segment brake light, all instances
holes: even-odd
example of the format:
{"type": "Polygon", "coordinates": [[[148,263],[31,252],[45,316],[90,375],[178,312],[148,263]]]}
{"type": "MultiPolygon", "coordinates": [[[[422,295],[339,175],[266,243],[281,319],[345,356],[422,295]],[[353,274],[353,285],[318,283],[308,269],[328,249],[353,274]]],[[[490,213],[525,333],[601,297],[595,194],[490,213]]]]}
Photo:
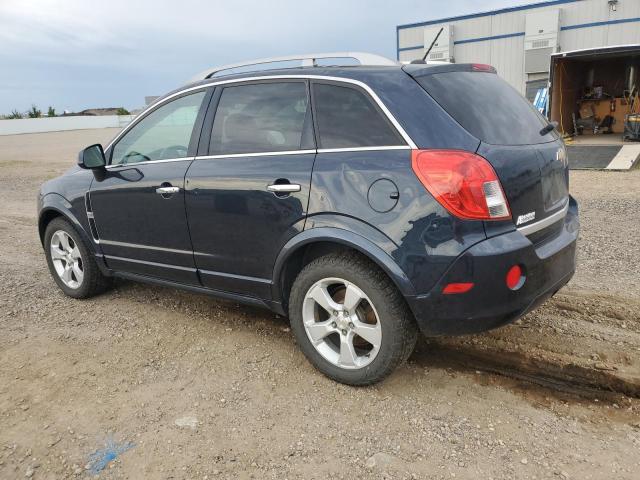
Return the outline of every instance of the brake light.
{"type": "Polygon", "coordinates": [[[496,69],[492,66],[487,64],[472,64],[472,70],[482,72],[497,73],[496,69]]]}
{"type": "Polygon", "coordinates": [[[491,164],[481,156],[468,152],[456,150],[412,150],[412,168],[423,185],[445,209],[457,217],[465,219],[486,220],[501,220],[511,218],[511,214],[499,180],[491,164]]]}

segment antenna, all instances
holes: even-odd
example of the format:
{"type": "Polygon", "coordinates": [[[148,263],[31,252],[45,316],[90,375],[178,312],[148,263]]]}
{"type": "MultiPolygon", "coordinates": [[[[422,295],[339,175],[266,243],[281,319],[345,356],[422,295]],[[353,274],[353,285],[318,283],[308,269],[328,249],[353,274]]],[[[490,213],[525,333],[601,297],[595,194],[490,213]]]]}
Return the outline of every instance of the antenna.
{"type": "Polygon", "coordinates": [[[422,59],[422,62],[425,62],[427,57],[437,41],[440,35],[444,29],[444,27],[441,27],[441,28],[435,37],[433,41],[430,46],[425,53],[422,59]]]}

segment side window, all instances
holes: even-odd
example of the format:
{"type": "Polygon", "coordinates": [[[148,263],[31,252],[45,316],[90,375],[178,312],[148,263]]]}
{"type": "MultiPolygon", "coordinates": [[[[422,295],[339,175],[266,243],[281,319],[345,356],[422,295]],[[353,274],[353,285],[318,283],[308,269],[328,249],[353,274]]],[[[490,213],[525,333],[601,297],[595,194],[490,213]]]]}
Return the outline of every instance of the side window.
{"type": "Polygon", "coordinates": [[[203,91],[181,97],[160,107],[148,115],[129,130],[117,143],[113,149],[112,164],[128,164],[148,161],[181,158],[186,157],[191,136],[198,112],[206,92],[203,91]]]}
{"type": "Polygon", "coordinates": [[[358,89],[331,84],[313,83],[314,109],[319,136],[319,148],[345,148],[379,146],[397,146],[406,144],[385,116],[376,106],[370,97],[358,89]]]}
{"type": "Polygon", "coordinates": [[[304,142],[305,120],[307,116],[308,102],[305,82],[287,82],[244,85],[224,88],[219,101],[213,125],[209,152],[213,155],[219,155],[299,150],[304,142]]]}

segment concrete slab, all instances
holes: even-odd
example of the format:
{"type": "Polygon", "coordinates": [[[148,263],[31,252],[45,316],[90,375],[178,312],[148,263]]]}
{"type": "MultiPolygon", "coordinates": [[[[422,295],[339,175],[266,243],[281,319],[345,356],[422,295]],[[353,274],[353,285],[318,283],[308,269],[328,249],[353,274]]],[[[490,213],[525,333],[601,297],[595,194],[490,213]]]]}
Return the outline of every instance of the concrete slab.
{"type": "Polygon", "coordinates": [[[622,146],[610,145],[567,145],[567,149],[569,164],[569,168],[573,170],[578,169],[605,169],[618,154],[622,146]]]}
{"type": "Polygon", "coordinates": [[[635,144],[633,145],[624,145],[617,154],[606,167],[607,170],[630,170],[640,158],[640,144],[635,144]]]}

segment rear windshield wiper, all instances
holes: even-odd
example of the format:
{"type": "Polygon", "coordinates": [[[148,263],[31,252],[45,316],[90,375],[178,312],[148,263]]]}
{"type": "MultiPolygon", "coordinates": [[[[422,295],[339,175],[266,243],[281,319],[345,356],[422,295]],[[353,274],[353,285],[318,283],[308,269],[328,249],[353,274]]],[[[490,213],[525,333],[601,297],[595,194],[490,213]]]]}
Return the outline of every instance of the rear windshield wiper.
{"type": "Polygon", "coordinates": [[[543,136],[555,129],[558,125],[558,123],[557,121],[553,121],[539,131],[540,135],[543,136]]]}

